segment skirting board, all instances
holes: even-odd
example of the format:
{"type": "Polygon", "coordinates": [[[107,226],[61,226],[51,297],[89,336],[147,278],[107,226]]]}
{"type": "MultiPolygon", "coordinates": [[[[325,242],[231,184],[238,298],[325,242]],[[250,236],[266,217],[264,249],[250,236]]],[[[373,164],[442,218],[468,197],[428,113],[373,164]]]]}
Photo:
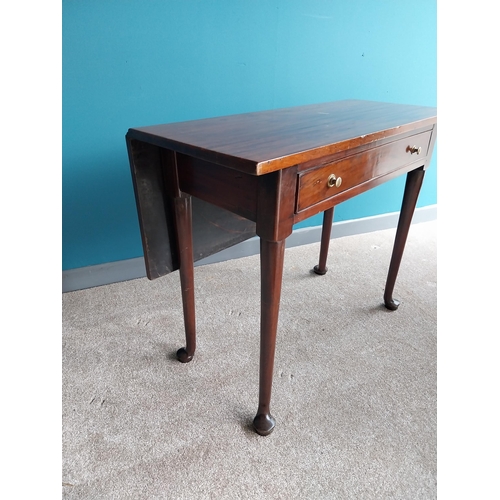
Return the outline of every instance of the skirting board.
{"type": "MultiPolygon", "coordinates": [[[[144,261],[142,257],[63,271],[62,276],[62,289],[63,293],[145,277],[146,273],[144,261]]],[[[399,212],[385,214],[352,220],[333,223],[331,237],[332,239],[381,230],[396,228],[399,217],[399,212]]],[[[258,254],[260,250],[259,237],[254,237],[195,263],[196,266],[204,265],[258,254]]],[[[319,242],[321,238],[321,226],[296,229],[286,240],[286,248],[319,242]]],[[[412,224],[430,221],[437,219],[437,204],[416,209],[412,220],[412,224]]]]}

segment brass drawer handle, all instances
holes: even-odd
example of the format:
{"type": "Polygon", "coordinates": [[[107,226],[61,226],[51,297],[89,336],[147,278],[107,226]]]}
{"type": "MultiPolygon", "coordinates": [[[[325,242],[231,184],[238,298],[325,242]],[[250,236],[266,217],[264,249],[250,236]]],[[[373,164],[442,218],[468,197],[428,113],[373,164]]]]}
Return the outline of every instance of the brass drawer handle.
{"type": "Polygon", "coordinates": [[[417,153],[418,156],[420,154],[422,149],[421,147],[413,146],[412,147],[408,146],[408,151],[412,154],[417,153]]]}
{"type": "Polygon", "coordinates": [[[333,174],[332,174],[328,177],[327,184],[328,188],[334,187],[340,187],[342,183],[342,179],[341,177],[337,177],[333,174]]]}

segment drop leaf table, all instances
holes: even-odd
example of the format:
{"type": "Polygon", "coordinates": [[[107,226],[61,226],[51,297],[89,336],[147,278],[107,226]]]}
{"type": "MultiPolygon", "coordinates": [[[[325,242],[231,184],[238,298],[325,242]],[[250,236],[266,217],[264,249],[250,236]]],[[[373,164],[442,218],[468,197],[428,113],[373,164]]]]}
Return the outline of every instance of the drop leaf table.
{"type": "Polygon", "coordinates": [[[384,295],[385,307],[395,311],[400,303],[392,295],[410,225],[425,172],[429,165],[436,137],[436,108],[357,100],[340,101],[129,129],[126,138],[148,279],[155,279],[179,269],[185,326],[186,345],[177,352],[178,361],[188,362],[194,357],[196,344],[194,282],[194,262],[256,235],[260,238],[261,296],[259,403],[253,425],[258,434],[269,435],[276,424],[270,412],[271,393],[285,244],[294,224],[323,211],[323,224],[319,260],[313,271],[325,275],[334,206],[400,175],[406,174],[405,190],[384,295]]]}

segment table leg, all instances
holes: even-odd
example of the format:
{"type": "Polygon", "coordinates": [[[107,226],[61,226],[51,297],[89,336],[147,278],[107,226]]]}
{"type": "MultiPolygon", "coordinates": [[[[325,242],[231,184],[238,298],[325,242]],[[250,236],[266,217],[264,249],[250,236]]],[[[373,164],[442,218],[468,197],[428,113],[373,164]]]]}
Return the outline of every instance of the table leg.
{"type": "Polygon", "coordinates": [[[331,234],[332,224],[333,223],[334,207],[324,211],[323,217],[323,221],[320,252],[319,264],[313,267],[314,272],[319,275],[324,275],[328,270],[326,265],[331,234]]]}
{"type": "Polygon", "coordinates": [[[186,347],[178,350],[177,355],[178,360],[184,363],[191,361],[195,352],[196,344],[195,308],[194,285],[194,266],[192,236],[192,205],[190,196],[182,194],[174,199],[176,227],[179,254],[180,274],[186,340],[186,347]]]}
{"type": "Polygon", "coordinates": [[[270,405],[277,329],[283,270],[285,240],[274,242],[261,239],[260,244],[261,274],[261,331],[260,354],[259,393],[259,404],[257,414],[252,422],[256,432],[261,435],[269,435],[275,427],[275,420],[270,413],[270,405]]]}
{"type": "Polygon", "coordinates": [[[384,296],[385,306],[391,310],[396,310],[401,302],[393,298],[393,292],[404,249],[412,219],[425,172],[423,168],[419,168],[409,172],[407,175],[402,205],[396,233],[395,241],[386,284],[384,296]]]}

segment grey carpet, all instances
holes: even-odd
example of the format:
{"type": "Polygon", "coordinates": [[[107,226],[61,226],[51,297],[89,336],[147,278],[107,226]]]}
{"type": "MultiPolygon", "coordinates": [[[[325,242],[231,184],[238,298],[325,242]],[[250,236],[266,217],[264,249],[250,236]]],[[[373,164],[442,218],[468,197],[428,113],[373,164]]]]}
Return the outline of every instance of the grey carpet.
{"type": "Polygon", "coordinates": [[[332,240],[327,274],[321,277],[309,272],[317,259],[319,243],[286,250],[271,411],[278,423],[273,434],[261,438],[250,429],[257,406],[259,343],[259,256],[195,268],[197,310],[198,348],[193,362],[184,365],[175,360],[174,353],[183,344],[183,323],[178,273],[151,282],[141,279],[63,294],[63,499],[432,499],[436,496],[436,221],[412,225],[394,295],[402,301],[398,311],[390,313],[381,304],[395,230],[388,230],[332,240]]]}

